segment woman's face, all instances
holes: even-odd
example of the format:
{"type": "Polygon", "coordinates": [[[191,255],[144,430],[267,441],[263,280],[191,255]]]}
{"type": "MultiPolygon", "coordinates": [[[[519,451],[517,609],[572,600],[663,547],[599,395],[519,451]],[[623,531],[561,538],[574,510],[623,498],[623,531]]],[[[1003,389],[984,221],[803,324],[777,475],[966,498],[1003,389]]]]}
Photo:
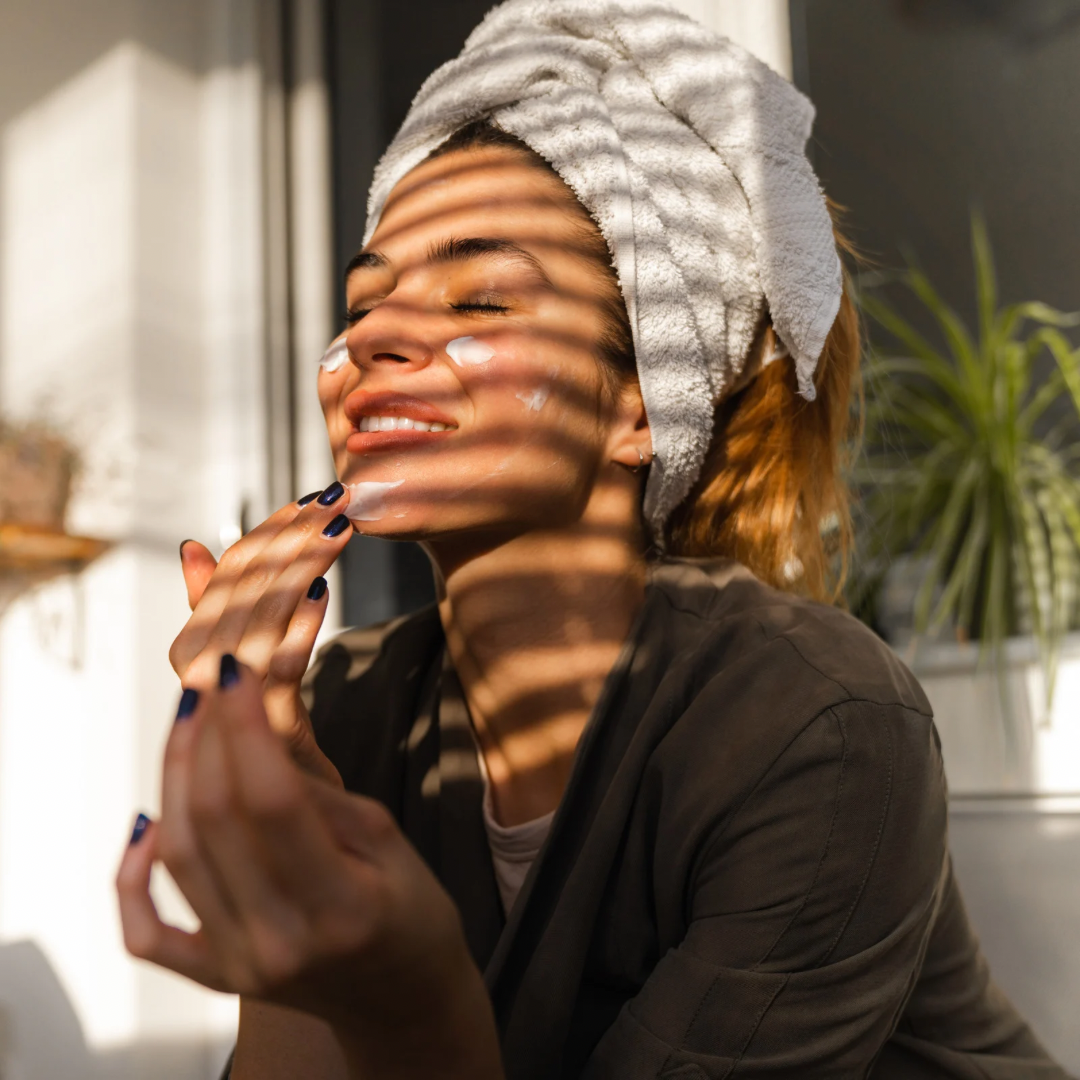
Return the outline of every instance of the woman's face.
{"type": "Polygon", "coordinates": [[[351,488],[350,514],[361,532],[397,538],[432,539],[474,532],[496,540],[539,528],[557,528],[581,519],[601,478],[619,470],[612,460],[636,465],[638,445],[648,451],[639,398],[606,390],[597,353],[612,285],[588,247],[585,229],[592,228],[560,180],[508,148],[487,148],[450,153],[417,167],[395,187],[369,245],[353,262],[346,280],[349,328],[332,346],[319,369],[319,392],[339,478],[351,488]]]}

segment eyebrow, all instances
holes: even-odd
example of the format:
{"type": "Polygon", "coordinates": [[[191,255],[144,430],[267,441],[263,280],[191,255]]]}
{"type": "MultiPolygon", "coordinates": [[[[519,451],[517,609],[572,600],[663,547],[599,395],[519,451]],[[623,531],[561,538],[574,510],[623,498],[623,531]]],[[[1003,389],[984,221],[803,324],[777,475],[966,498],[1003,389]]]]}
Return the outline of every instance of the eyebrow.
{"type": "MultiPolygon", "coordinates": [[[[551,284],[550,278],[539,260],[531,253],[513,241],[503,238],[478,237],[460,238],[451,237],[429,246],[426,261],[428,265],[435,265],[462,262],[478,258],[503,257],[523,261],[547,285],[551,284]]],[[[358,253],[349,263],[345,272],[346,281],[355,270],[383,268],[389,267],[389,260],[376,250],[358,253]]]]}

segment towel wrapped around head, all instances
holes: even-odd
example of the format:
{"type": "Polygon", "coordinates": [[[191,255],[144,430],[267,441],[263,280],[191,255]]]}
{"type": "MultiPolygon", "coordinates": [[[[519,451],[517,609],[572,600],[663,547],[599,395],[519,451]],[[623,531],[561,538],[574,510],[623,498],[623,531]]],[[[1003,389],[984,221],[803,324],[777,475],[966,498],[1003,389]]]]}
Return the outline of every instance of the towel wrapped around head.
{"type": "Polygon", "coordinates": [[[640,384],[655,453],[646,486],[644,514],[659,541],[668,515],[690,492],[706,460],[717,403],[745,382],[747,360],[764,312],[795,363],[800,393],[812,401],[814,370],[841,302],[842,276],[828,209],[804,150],[815,112],[807,97],[745,50],[656,0],[509,0],[493,9],[468,38],[462,53],[428,77],[375,173],[368,206],[367,243],[394,185],[459,128],[482,117],[518,138],[549,162],[592,216],[607,242],[629,317],[640,384]]]}

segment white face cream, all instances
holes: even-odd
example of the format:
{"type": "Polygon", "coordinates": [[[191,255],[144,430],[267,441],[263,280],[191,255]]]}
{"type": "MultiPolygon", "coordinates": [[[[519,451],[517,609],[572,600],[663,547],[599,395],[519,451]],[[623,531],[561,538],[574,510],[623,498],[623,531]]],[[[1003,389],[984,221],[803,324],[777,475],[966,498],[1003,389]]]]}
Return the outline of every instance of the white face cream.
{"type": "Polygon", "coordinates": [[[369,481],[346,485],[350,495],[350,501],[345,512],[346,516],[355,521],[379,521],[387,515],[386,496],[389,491],[400,486],[404,481],[400,480],[393,482],[379,482],[369,481]]]}
{"type": "Polygon", "coordinates": [[[527,411],[539,412],[543,407],[549,395],[548,389],[544,387],[540,387],[529,392],[519,392],[514,396],[523,403],[527,411]]]}
{"type": "Polygon", "coordinates": [[[342,336],[332,343],[323,355],[319,362],[320,369],[329,373],[338,372],[349,360],[349,356],[345,336],[342,336]]]}
{"type": "Polygon", "coordinates": [[[446,352],[454,362],[463,367],[486,364],[495,354],[495,349],[469,335],[451,340],[445,347],[446,352]]]}

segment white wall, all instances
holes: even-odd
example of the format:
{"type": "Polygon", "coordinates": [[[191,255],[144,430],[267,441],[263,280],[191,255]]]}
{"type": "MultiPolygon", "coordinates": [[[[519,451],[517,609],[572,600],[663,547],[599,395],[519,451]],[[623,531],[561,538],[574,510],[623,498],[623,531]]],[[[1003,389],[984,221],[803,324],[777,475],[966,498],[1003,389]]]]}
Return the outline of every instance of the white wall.
{"type": "MultiPolygon", "coordinates": [[[[115,547],[85,572],[37,589],[0,614],[0,1014],[11,1023],[15,1004],[5,996],[5,957],[43,956],[70,1002],[101,1077],[214,1077],[235,1028],[236,1002],[129,959],[122,948],[111,880],[136,809],[157,810],[160,754],[179,692],[166,652],[187,614],[177,556],[178,541],[194,535],[219,548],[239,536],[242,507],[252,523],[267,514],[271,490],[289,489],[272,470],[290,457],[274,441],[291,437],[268,420],[268,236],[266,87],[259,52],[271,5],[250,0],[96,0],[92,19],[83,0],[5,0],[0,16],[0,413],[10,419],[47,419],[71,439],[85,463],[70,509],[68,530],[112,539],[115,547]],[[34,943],[32,955],[3,947],[20,939],[34,943]]],[[[314,73],[295,121],[307,145],[308,241],[305,273],[316,279],[328,226],[319,231],[319,98],[314,73]]],[[[299,302],[310,387],[299,389],[310,426],[316,367],[331,321],[329,289],[310,279],[299,302]]],[[[309,435],[302,458],[308,477],[330,478],[328,452],[309,435]]],[[[164,915],[183,920],[184,906],[165,881],[156,886],[164,915]]],[[[0,1075],[38,1076],[25,1061],[4,1062],[0,1046],[0,1075]]],[[[16,1045],[43,1045],[27,1031],[14,1030],[16,1045]]],[[[50,1023],[23,1010],[18,1023],[50,1023]]],[[[292,378],[294,356],[284,355],[286,379],[292,378]]]]}

